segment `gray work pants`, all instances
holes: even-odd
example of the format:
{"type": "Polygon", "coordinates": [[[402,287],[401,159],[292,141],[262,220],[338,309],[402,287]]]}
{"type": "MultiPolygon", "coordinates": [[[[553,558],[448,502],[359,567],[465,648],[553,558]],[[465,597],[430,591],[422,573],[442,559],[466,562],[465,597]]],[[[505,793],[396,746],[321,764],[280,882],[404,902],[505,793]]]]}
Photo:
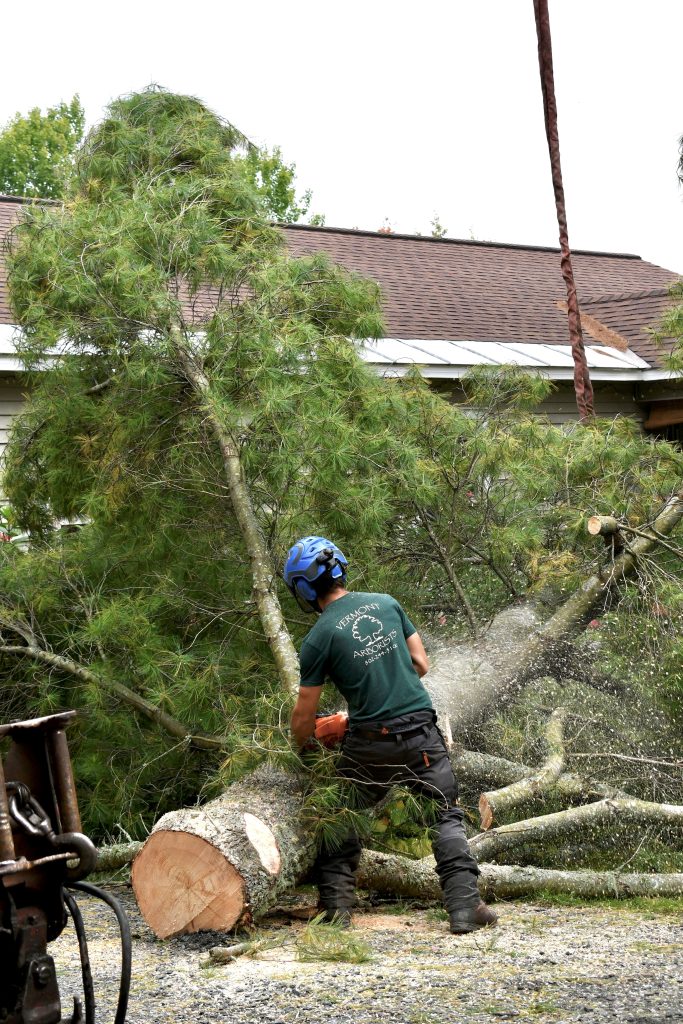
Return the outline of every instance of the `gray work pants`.
{"type": "MultiPolygon", "coordinates": [[[[418,712],[386,722],[369,724],[366,730],[379,732],[383,725],[391,731],[391,737],[368,738],[353,732],[347,734],[337,766],[338,774],[356,783],[360,806],[370,807],[386,796],[388,789],[396,785],[404,785],[415,793],[436,801],[437,815],[432,845],[446,909],[450,912],[475,906],[480,900],[477,885],[478,865],[470,851],[463,825],[464,812],[457,805],[458,788],[444,741],[431,712],[418,712]]],[[[318,885],[321,906],[329,911],[350,909],[354,901],[355,877],[361,855],[361,845],[357,835],[352,830],[342,843],[331,850],[323,844],[314,868],[314,877],[318,885]]]]}

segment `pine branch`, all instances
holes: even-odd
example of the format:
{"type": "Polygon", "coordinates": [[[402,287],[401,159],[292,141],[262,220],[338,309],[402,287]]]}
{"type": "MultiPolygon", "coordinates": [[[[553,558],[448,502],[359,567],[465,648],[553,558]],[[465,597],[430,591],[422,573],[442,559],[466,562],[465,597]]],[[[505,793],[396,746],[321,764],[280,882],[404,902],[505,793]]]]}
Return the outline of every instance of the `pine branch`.
{"type": "Polygon", "coordinates": [[[456,574],[446,549],[436,534],[428,517],[423,510],[418,509],[418,513],[435,550],[439,561],[466,615],[472,635],[476,638],[479,634],[479,625],[469,600],[456,574]]]}
{"type": "MultiPolygon", "coordinates": [[[[225,739],[217,736],[206,736],[194,733],[185,725],[122,683],[99,674],[71,659],[39,647],[34,639],[25,645],[0,644],[0,653],[20,657],[26,657],[60,671],[65,672],[82,682],[93,684],[117,697],[154,722],[173,737],[186,741],[190,745],[203,750],[224,750],[226,746],[225,739]]],[[[3,618],[2,625],[26,638],[20,624],[13,623],[3,618]]]]}

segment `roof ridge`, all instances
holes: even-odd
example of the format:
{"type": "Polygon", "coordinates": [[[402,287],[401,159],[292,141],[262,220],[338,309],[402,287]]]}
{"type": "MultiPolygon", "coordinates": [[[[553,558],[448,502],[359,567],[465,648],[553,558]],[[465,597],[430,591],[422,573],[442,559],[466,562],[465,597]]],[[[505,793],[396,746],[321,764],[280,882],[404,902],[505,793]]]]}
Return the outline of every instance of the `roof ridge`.
{"type": "MultiPolygon", "coordinates": [[[[333,233],[372,237],[387,240],[408,240],[421,241],[438,244],[452,244],[486,248],[498,248],[521,251],[561,253],[560,249],[556,247],[533,244],[498,242],[487,240],[465,239],[396,232],[373,231],[368,229],[324,226],[296,223],[286,223],[272,222],[285,232],[289,230],[308,231],[315,233],[333,233]]],[[[577,255],[595,256],[642,261],[642,257],[637,254],[629,253],[581,249],[576,248],[571,251],[577,255]]],[[[59,200],[17,196],[0,194],[0,203],[25,204],[38,203],[48,205],[59,205],[59,200]]]]}
{"type": "Polygon", "coordinates": [[[666,286],[660,286],[636,291],[616,293],[607,293],[596,295],[589,295],[580,297],[580,305],[595,304],[606,302],[615,302],[653,297],[665,297],[671,295],[671,288],[680,278],[670,280],[670,284],[666,286]]]}
{"type": "Polygon", "coordinates": [[[4,194],[0,194],[0,204],[6,203],[11,204],[16,204],[20,205],[25,204],[60,205],[62,201],[57,199],[36,197],[20,196],[4,194]]]}
{"type": "MultiPolygon", "coordinates": [[[[533,251],[553,253],[561,253],[560,248],[533,244],[527,244],[447,237],[436,238],[435,236],[394,232],[373,231],[368,229],[312,225],[300,223],[278,223],[277,226],[286,232],[290,230],[372,237],[389,241],[396,240],[404,240],[419,241],[437,244],[453,244],[477,247],[508,249],[522,251],[533,251]]],[[[612,252],[596,250],[572,249],[572,253],[579,255],[597,256],[642,261],[642,257],[637,254],[612,252]]]]}

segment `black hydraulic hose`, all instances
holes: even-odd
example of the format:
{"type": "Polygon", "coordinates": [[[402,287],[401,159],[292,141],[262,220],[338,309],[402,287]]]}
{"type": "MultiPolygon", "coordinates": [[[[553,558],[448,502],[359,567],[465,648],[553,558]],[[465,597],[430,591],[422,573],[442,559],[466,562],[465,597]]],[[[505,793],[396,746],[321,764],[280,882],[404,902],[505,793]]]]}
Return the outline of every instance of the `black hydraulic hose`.
{"type": "Polygon", "coordinates": [[[106,903],[115,913],[119,927],[121,939],[121,952],[122,958],[120,987],[116,1014],[114,1020],[114,1024],[125,1024],[131,981],[132,959],[132,941],[129,921],[123,908],[116,898],[102,889],[84,881],[71,882],[69,888],[80,891],[99,899],[106,903]]]}
{"type": "Polygon", "coordinates": [[[81,965],[85,1006],[85,1024],[95,1024],[95,997],[85,929],[82,915],[74,898],[70,893],[65,891],[64,898],[74,925],[78,941],[81,965]]]}

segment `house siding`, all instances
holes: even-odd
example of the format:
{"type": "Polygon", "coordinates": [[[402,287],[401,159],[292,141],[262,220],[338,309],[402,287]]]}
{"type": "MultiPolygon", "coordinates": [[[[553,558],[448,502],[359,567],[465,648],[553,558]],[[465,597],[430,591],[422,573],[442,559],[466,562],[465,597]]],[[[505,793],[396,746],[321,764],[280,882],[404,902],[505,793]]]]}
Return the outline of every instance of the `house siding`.
{"type": "MultiPolygon", "coordinates": [[[[616,384],[597,382],[593,384],[596,415],[609,419],[619,415],[632,417],[642,424],[648,410],[635,399],[633,383],[616,384]]],[[[534,410],[537,415],[546,416],[555,426],[578,420],[578,414],[573,384],[559,383],[548,398],[534,410]]],[[[432,385],[436,391],[452,402],[461,403],[466,400],[462,387],[455,382],[432,381],[432,385]]]]}
{"type": "Polygon", "coordinates": [[[4,453],[8,440],[12,422],[25,406],[27,393],[25,388],[19,385],[15,378],[11,375],[0,375],[0,501],[4,498],[1,475],[4,458],[4,453]]]}

